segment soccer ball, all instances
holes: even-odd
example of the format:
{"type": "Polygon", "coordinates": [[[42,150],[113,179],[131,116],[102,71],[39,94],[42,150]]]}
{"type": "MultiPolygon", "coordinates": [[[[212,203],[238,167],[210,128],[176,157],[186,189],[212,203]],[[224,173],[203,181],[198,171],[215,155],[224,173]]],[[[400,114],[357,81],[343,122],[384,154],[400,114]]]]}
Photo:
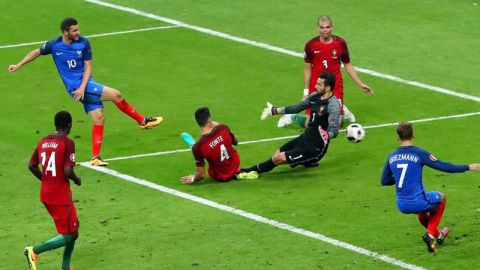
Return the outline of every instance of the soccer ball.
{"type": "Polygon", "coordinates": [[[361,125],[356,123],[352,124],[350,124],[346,129],[346,138],[351,142],[357,143],[361,141],[364,137],[365,135],[365,131],[361,125]]]}

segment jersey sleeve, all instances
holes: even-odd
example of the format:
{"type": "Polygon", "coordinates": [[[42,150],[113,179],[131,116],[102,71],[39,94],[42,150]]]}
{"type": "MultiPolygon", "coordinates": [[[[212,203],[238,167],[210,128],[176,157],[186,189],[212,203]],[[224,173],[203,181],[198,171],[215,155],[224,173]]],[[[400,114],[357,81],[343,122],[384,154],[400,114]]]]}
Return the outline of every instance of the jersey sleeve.
{"type": "Polygon", "coordinates": [[[201,146],[197,143],[192,147],[192,151],[195,161],[197,167],[204,167],[205,165],[204,157],[203,156],[201,152],[201,146]]]}
{"type": "Polygon", "coordinates": [[[335,97],[331,97],[329,100],[328,105],[328,114],[329,112],[328,121],[328,126],[327,131],[330,138],[334,138],[338,135],[339,131],[340,107],[340,103],[335,97]]]}
{"type": "Polygon", "coordinates": [[[232,143],[232,145],[238,145],[238,141],[234,134],[233,133],[228,126],[225,125],[226,128],[230,135],[232,143]]]}
{"type": "Polygon", "coordinates": [[[305,63],[313,63],[313,55],[311,50],[310,41],[305,44],[304,53],[304,59],[305,63]]]}
{"type": "Polygon", "coordinates": [[[86,38],[84,38],[84,41],[85,47],[83,51],[84,61],[88,61],[92,59],[92,51],[89,40],[86,38]]]}
{"type": "Polygon", "coordinates": [[[384,166],[381,178],[381,184],[385,186],[389,185],[393,185],[395,184],[395,180],[392,172],[389,165],[389,161],[388,158],[384,166]]]}
{"type": "Polygon", "coordinates": [[[423,164],[424,164],[429,167],[440,171],[452,173],[457,173],[464,172],[470,169],[468,165],[457,165],[446,162],[439,160],[434,156],[428,152],[422,149],[421,149],[419,153],[419,155],[422,160],[423,164]]]}
{"type": "Polygon", "coordinates": [[[36,147],[31,157],[29,162],[29,166],[38,166],[38,165],[40,162],[38,156],[38,148],[36,147]]]}
{"type": "Polygon", "coordinates": [[[65,148],[64,165],[66,167],[74,167],[75,165],[75,145],[73,141],[68,139],[65,144],[65,148]]]}
{"type": "Polygon", "coordinates": [[[341,61],[344,63],[350,63],[350,59],[348,47],[345,40],[342,39],[341,42],[342,50],[341,61]]]}
{"type": "Polygon", "coordinates": [[[48,41],[46,41],[40,48],[40,54],[43,55],[47,55],[52,53],[52,48],[55,42],[55,39],[48,41]]]}
{"type": "Polygon", "coordinates": [[[303,111],[309,107],[310,103],[310,99],[312,95],[317,94],[315,93],[306,98],[305,100],[296,104],[284,107],[282,107],[278,108],[280,113],[287,114],[294,114],[303,111]]]}

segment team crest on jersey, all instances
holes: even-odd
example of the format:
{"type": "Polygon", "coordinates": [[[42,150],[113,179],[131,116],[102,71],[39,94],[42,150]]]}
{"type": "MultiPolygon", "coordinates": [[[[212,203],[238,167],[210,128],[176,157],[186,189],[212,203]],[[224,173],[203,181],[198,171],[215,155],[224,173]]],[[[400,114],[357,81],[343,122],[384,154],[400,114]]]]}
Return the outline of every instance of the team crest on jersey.
{"type": "Polygon", "coordinates": [[[439,160],[434,156],[430,154],[430,157],[429,155],[430,160],[435,161],[439,160]]]}
{"type": "Polygon", "coordinates": [[[332,58],[334,59],[338,58],[337,51],[338,50],[334,49],[332,51],[332,58]]]}
{"type": "Polygon", "coordinates": [[[75,155],[73,152],[70,156],[70,158],[71,162],[75,162],[75,155]]]}
{"type": "Polygon", "coordinates": [[[81,50],[77,50],[77,54],[79,58],[80,57],[82,56],[82,51],[81,50]]]}

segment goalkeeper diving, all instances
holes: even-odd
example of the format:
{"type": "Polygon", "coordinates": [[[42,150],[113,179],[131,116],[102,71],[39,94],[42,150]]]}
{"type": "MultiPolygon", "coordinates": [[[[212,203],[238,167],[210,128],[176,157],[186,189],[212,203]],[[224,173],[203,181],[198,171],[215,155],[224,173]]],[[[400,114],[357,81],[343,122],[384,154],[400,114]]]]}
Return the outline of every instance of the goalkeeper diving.
{"type": "Polygon", "coordinates": [[[318,166],[320,161],[327,151],[330,139],[338,136],[340,111],[340,103],[333,94],[333,90],[335,85],[335,75],[329,72],[324,72],[319,75],[317,82],[315,86],[316,92],[311,94],[303,101],[294,105],[283,107],[276,107],[267,102],[267,106],[263,111],[261,115],[262,120],[274,115],[281,114],[290,114],[300,112],[310,108],[312,113],[307,126],[303,134],[296,138],[291,140],[282,146],[276,151],[272,157],[249,168],[241,169],[245,172],[255,171],[259,173],[265,173],[270,171],[279,165],[285,164],[289,164],[292,168],[299,165],[307,167],[314,167],[318,166]]]}

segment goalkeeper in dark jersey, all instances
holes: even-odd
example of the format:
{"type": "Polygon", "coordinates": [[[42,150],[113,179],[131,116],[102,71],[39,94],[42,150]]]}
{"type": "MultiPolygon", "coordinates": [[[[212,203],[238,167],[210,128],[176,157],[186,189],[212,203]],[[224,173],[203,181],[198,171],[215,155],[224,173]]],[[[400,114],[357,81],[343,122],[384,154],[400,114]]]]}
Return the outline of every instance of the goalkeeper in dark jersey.
{"type": "Polygon", "coordinates": [[[299,165],[310,167],[318,166],[320,159],[326,154],[330,140],[338,135],[339,124],[340,104],[333,94],[333,90],[335,85],[335,77],[332,73],[326,72],[319,75],[317,82],[315,86],[316,92],[310,95],[303,101],[294,105],[283,107],[275,107],[268,103],[261,116],[262,120],[273,115],[282,114],[291,114],[300,112],[310,108],[311,114],[308,125],[303,134],[296,138],[288,142],[278,149],[272,157],[265,161],[249,168],[243,169],[244,172],[256,171],[259,173],[269,172],[278,165],[288,164],[292,167],[299,165]]]}

